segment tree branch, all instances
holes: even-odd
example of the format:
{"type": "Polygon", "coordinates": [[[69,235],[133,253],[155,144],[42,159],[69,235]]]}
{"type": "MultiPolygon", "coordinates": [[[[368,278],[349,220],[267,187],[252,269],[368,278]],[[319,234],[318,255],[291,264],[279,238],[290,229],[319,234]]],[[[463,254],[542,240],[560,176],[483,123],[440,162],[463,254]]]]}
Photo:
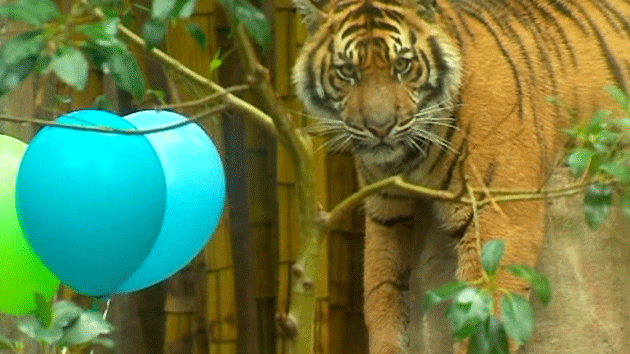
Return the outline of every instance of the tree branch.
{"type": "Polygon", "coordinates": [[[294,270],[291,285],[291,302],[289,306],[289,315],[279,314],[278,318],[285,318],[284,325],[291,323],[297,326],[290,326],[298,329],[290,338],[290,352],[302,354],[311,353],[313,346],[316,301],[314,284],[319,272],[321,265],[320,257],[323,252],[324,239],[326,235],[326,229],[321,227],[318,222],[319,211],[315,197],[314,165],[313,154],[311,146],[296,128],[283,104],[278,98],[265,73],[265,68],[259,63],[255,51],[243,26],[239,25],[236,29],[235,34],[238,49],[246,72],[253,78],[252,87],[261,97],[277,129],[279,139],[290,155],[295,169],[295,181],[298,204],[300,231],[300,247],[299,256],[294,265],[294,270]]]}
{"type": "MultiPolygon", "coordinates": [[[[227,104],[243,112],[267,130],[272,135],[277,135],[274,123],[270,117],[258,108],[228,92],[221,86],[202,76],[187,67],[172,57],[157,48],[152,48],[149,52],[150,54],[175,71],[187,77],[196,83],[216,92],[224,94],[223,101],[227,104]]],[[[146,48],[146,42],[139,36],[120,23],[117,28],[121,35],[130,41],[143,48],[146,48]]],[[[97,8],[93,10],[97,17],[105,19],[103,12],[97,8]]]]}

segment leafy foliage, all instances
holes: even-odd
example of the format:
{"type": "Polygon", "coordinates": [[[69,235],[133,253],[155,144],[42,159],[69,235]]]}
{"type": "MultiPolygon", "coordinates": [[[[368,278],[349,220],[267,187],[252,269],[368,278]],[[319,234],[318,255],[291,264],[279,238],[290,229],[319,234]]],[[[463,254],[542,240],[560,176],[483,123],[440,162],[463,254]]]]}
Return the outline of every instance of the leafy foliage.
{"type": "MultiPolygon", "coordinates": [[[[145,23],[143,30],[143,37],[147,43],[147,49],[149,50],[160,45],[164,38],[168,28],[169,22],[175,23],[176,20],[188,20],[194,12],[198,0],[179,0],[175,1],[169,0],[153,0],[151,11],[151,19],[145,23]]],[[[186,21],[184,27],[193,40],[197,43],[202,50],[205,50],[207,41],[204,32],[194,22],[186,21]]]]}
{"type": "Polygon", "coordinates": [[[519,343],[523,344],[527,342],[533,332],[534,323],[533,318],[533,311],[531,306],[525,298],[517,294],[508,293],[502,298],[501,305],[501,318],[505,326],[506,332],[519,343]]]}
{"type": "Polygon", "coordinates": [[[588,226],[595,229],[605,221],[613,207],[615,190],[619,191],[620,199],[619,203],[626,214],[630,217],[630,167],[629,163],[630,153],[628,149],[630,145],[630,100],[625,92],[614,86],[603,87],[617,103],[623,113],[623,117],[614,117],[611,110],[601,110],[595,113],[587,124],[573,127],[564,131],[572,138],[572,145],[567,154],[567,163],[574,175],[590,182],[585,191],[584,200],[584,213],[588,226]]]}
{"type": "Polygon", "coordinates": [[[36,65],[41,52],[44,46],[44,42],[41,30],[35,30],[22,33],[7,41],[0,47],[0,95],[7,93],[21,82],[32,72],[36,65]]]}
{"type": "Polygon", "coordinates": [[[469,353],[475,353],[501,354],[509,352],[509,345],[507,339],[506,331],[503,323],[493,316],[489,316],[483,324],[477,328],[477,330],[471,335],[469,343],[469,353]]]}
{"type": "MultiPolygon", "coordinates": [[[[53,304],[45,300],[42,295],[36,294],[35,298],[37,307],[34,316],[24,317],[18,320],[17,327],[20,331],[38,342],[61,348],[83,348],[96,345],[100,345],[108,349],[114,349],[115,344],[111,339],[102,337],[100,335],[111,333],[114,329],[99,313],[82,308],[69,301],[59,301],[53,304]]],[[[6,349],[18,352],[24,344],[6,337],[0,336],[0,350],[6,349]]]]}
{"type": "Polygon", "coordinates": [[[266,17],[262,12],[246,0],[220,0],[220,2],[232,15],[237,22],[243,24],[254,41],[264,49],[268,47],[271,41],[271,29],[266,17]]]}
{"type": "Polygon", "coordinates": [[[84,90],[87,81],[88,71],[88,63],[86,58],[80,51],[73,47],[61,47],[55,53],[50,64],[54,73],[67,84],[79,90],[84,90]]]}
{"type": "Polygon", "coordinates": [[[6,2],[0,7],[0,15],[5,16],[10,19],[16,21],[22,21],[34,25],[39,25],[50,20],[56,19],[61,16],[59,9],[54,1],[50,0],[18,0],[20,1],[6,2]]]}
{"type": "Polygon", "coordinates": [[[487,242],[483,248],[482,255],[482,266],[484,270],[487,274],[491,276],[495,274],[497,270],[504,251],[504,243],[500,240],[492,240],[487,242]]]}
{"type": "Polygon", "coordinates": [[[532,286],[532,290],[536,293],[541,303],[546,306],[550,302],[551,298],[551,288],[548,279],[540,273],[530,268],[529,266],[521,264],[513,264],[506,266],[506,269],[516,276],[524,279],[532,286]]]}
{"type": "MultiPolygon", "coordinates": [[[[131,12],[120,7],[118,1],[98,0],[75,2],[69,14],[62,14],[53,0],[17,0],[0,5],[0,16],[28,24],[31,28],[5,41],[0,47],[0,95],[4,95],[18,85],[32,73],[46,74],[52,73],[65,83],[79,91],[86,87],[90,62],[105,73],[110,74],[120,88],[141,99],[145,94],[145,85],[142,72],[135,57],[118,37],[118,26],[132,16],[131,12]],[[105,14],[106,18],[96,16],[94,12],[95,7],[105,14]]],[[[184,21],[183,27],[201,49],[206,49],[207,40],[201,28],[190,20],[199,0],[153,0],[150,11],[151,17],[144,25],[142,33],[149,50],[160,45],[167,32],[170,23],[184,21]]],[[[232,14],[234,19],[245,26],[254,40],[265,49],[271,41],[271,30],[265,14],[245,0],[224,0],[223,3],[232,14]]],[[[211,71],[221,64],[216,57],[211,66],[211,71]]]]}
{"type": "Polygon", "coordinates": [[[54,1],[49,0],[21,0],[3,4],[0,8],[0,14],[10,19],[25,22],[36,27],[31,30],[27,30],[4,42],[0,48],[0,95],[3,95],[15,87],[33,72],[44,74],[52,72],[62,81],[78,90],[84,90],[88,77],[89,59],[106,73],[111,74],[120,87],[138,97],[144,96],[144,81],[138,64],[135,58],[128,50],[125,44],[117,38],[118,26],[121,20],[107,1],[99,1],[88,3],[76,2],[70,14],[62,15],[54,1]],[[111,17],[101,20],[92,13],[94,5],[108,6],[108,13],[111,17]],[[79,19],[92,18],[93,21],[74,23],[79,19]]]}
{"type": "Polygon", "coordinates": [[[509,354],[508,335],[521,344],[527,342],[531,336],[534,324],[532,307],[525,298],[498,287],[497,278],[499,273],[506,270],[530,283],[531,287],[541,301],[542,305],[547,305],[552,297],[549,282],[545,276],[525,265],[515,264],[500,266],[504,248],[504,240],[493,240],[486,243],[482,251],[481,260],[485,275],[480,279],[469,282],[450,282],[436,289],[429,290],[425,295],[424,304],[424,312],[442,301],[453,300],[445,315],[450,322],[453,337],[457,342],[469,338],[468,346],[469,354],[509,354]],[[494,313],[496,293],[503,293],[500,302],[501,316],[497,317],[494,313]]]}

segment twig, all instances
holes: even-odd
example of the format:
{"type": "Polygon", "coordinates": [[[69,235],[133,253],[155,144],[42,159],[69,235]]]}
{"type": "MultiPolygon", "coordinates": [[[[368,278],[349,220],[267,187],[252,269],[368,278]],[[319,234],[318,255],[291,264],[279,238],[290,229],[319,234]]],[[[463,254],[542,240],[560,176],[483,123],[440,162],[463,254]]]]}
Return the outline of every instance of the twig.
{"type": "MultiPolygon", "coordinates": [[[[216,92],[224,94],[223,101],[227,104],[245,113],[267,130],[272,135],[277,135],[275,126],[273,120],[265,113],[256,107],[234,95],[227,92],[224,88],[190,69],[172,57],[157,48],[153,48],[148,52],[158,59],[164,64],[195,82],[203,86],[216,92]]],[[[118,29],[119,33],[132,42],[146,49],[146,43],[143,39],[121,24],[119,24],[118,29]]],[[[94,9],[96,15],[100,18],[105,17],[100,9],[94,9]]]]}
{"type": "Polygon", "coordinates": [[[180,103],[170,104],[157,106],[154,108],[159,109],[185,108],[187,107],[204,105],[211,101],[216,99],[221,98],[228,94],[249,89],[251,85],[245,84],[226,88],[225,92],[221,92],[215,93],[199,99],[180,103]]]}
{"type": "Polygon", "coordinates": [[[222,104],[210,108],[184,121],[154,128],[140,130],[124,129],[117,129],[100,126],[85,126],[70,124],[31,118],[20,118],[8,116],[0,116],[0,121],[5,121],[17,123],[26,123],[39,124],[45,126],[68,129],[105,133],[127,135],[141,135],[160,132],[180,127],[202,119],[210,115],[226,109],[228,105],[222,104]]]}
{"type": "Polygon", "coordinates": [[[486,198],[485,200],[489,200],[490,203],[497,212],[505,219],[509,219],[507,216],[499,206],[494,197],[490,192],[485,182],[481,176],[476,166],[471,159],[468,161],[470,169],[478,183],[481,187],[482,191],[486,198]]]}
{"type": "MultiPolygon", "coordinates": [[[[467,189],[469,197],[471,201],[471,205],[473,214],[473,220],[475,227],[475,236],[476,248],[478,255],[477,259],[482,260],[482,249],[480,233],[480,226],[479,217],[478,213],[479,209],[473,188],[468,184],[466,184],[467,189]]],[[[482,272],[483,279],[487,279],[488,275],[484,272],[482,272]]]]}
{"type": "MultiPolygon", "coordinates": [[[[341,217],[358,205],[368,196],[388,187],[395,187],[410,192],[419,197],[430,199],[463,204],[474,206],[481,208],[488,204],[512,202],[565,197],[577,194],[581,192],[587,187],[589,183],[576,183],[562,188],[546,190],[508,189],[485,189],[480,190],[473,188],[467,183],[465,195],[448,191],[431,189],[417,185],[404,181],[402,177],[400,175],[389,177],[369,185],[365,186],[342,201],[324,215],[322,227],[332,228],[341,217]],[[479,200],[476,195],[487,195],[488,193],[500,195],[479,200]]],[[[615,183],[614,179],[607,179],[599,182],[605,184],[611,184],[615,183]]]]}
{"type": "Polygon", "coordinates": [[[362,203],[366,197],[383,189],[394,186],[398,182],[402,182],[402,178],[399,176],[393,176],[369,185],[368,185],[346,198],[338,204],[330,211],[325,214],[324,222],[324,226],[330,229],[336,224],[341,217],[362,203]]]}
{"type": "Polygon", "coordinates": [[[41,112],[44,101],[45,95],[49,81],[53,75],[52,70],[42,76],[39,84],[39,88],[37,89],[33,107],[32,114],[33,117],[39,117],[41,112]]]}

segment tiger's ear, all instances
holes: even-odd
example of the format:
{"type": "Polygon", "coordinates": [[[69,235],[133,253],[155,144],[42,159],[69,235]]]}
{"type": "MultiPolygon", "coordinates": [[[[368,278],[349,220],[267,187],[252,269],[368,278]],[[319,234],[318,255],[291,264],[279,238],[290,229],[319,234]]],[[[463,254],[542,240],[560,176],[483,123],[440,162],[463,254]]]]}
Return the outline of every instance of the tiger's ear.
{"type": "Polygon", "coordinates": [[[296,9],[304,16],[303,22],[306,25],[309,35],[315,32],[324,21],[326,17],[324,13],[313,4],[312,0],[293,0],[293,4],[296,9]]]}
{"type": "Polygon", "coordinates": [[[432,23],[434,22],[436,5],[436,0],[416,0],[417,8],[420,15],[426,22],[432,23]]]}

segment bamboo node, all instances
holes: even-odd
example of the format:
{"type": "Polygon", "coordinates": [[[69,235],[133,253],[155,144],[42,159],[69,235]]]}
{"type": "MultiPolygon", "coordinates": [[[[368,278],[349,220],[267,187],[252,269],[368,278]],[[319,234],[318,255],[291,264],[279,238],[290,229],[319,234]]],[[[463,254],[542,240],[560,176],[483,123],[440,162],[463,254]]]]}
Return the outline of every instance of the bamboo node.
{"type": "Polygon", "coordinates": [[[291,269],[294,276],[299,279],[300,278],[302,277],[304,273],[304,269],[303,265],[297,263],[293,265],[291,269]]]}
{"type": "Polygon", "coordinates": [[[253,86],[259,82],[259,78],[256,77],[256,75],[248,74],[247,76],[246,74],[245,81],[246,83],[253,86]]]}
{"type": "Polygon", "coordinates": [[[276,313],[276,320],[277,324],[281,331],[281,332],[285,337],[292,338],[296,337],[298,333],[298,327],[296,319],[292,315],[288,315],[284,313],[276,313]]]}
{"type": "Polygon", "coordinates": [[[305,292],[310,292],[313,290],[314,286],[314,281],[310,278],[304,278],[302,281],[302,286],[305,292]]]}
{"type": "Polygon", "coordinates": [[[319,226],[323,228],[328,229],[331,227],[331,218],[330,213],[325,210],[324,209],[321,203],[318,202],[317,211],[316,222],[319,226]]]}
{"type": "Polygon", "coordinates": [[[271,83],[271,79],[270,70],[264,66],[262,64],[258,63],[255,69],[256,75],[258,78],[258,80],[263,80],[267,83],[271,83]]]}

